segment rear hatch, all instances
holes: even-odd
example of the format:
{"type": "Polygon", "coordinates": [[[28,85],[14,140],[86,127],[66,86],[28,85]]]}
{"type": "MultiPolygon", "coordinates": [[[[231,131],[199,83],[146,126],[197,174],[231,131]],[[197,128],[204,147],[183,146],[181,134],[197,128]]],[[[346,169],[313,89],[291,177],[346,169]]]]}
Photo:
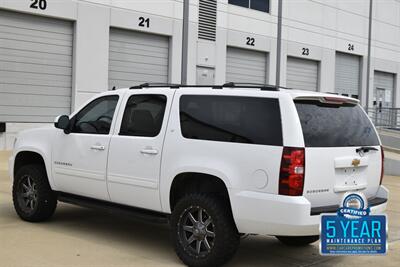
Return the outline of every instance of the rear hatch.
{"type": "Polygon", "coordinates": [[[312,207],[336,205],[340,204],[343,194],[349,191],[356,191],[363,192],[367,198],[373,198],[376,194],[380,184],[382,162],[382,158],[380,142],[375,129],[369,118],[358,103],[351,99],[327,97],[313,97],[311,98],[298,98],[294,100],[301,124],[305,145],[305,174],[303,195],[311,202],[312,207]]]}

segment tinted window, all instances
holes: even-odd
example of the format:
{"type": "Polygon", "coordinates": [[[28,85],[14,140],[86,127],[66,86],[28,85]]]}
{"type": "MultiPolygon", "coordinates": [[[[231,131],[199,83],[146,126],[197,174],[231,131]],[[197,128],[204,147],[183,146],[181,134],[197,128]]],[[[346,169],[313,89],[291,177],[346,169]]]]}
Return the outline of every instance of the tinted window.
{"type": "Polygon", "coordinates": [[[228,0],[229,4],[231,4],[244,7],[253,9],[265,12],[269,12],[269,0],[228,0]]]}
{"type": "Polygon", "coordinates": [[[120,135],[136,136],[153,137],[158,135],[161,129],[165,110],[166,103],[167,99],[164,95],[134,95],[129,98],[126,106],[123,117],[120,133],[120,135]]]}
{"type": "Polygon", "coordinates": [[[329,105],[323,104],[318,101],[301,101],[295,103],[300,119],[304,136],[305,144],[308,147],[334,147],[357,146],[368,146],[379,145],[378,139],[372,124],[359,105],[329,105]]]}
{"type": "Polygon", "coordinates": [[[279,99],[227,96],[200,96],[186,95],[181,97],[180,102],[180,118],[182,135],[186,138],[230,142],[282,146],[281,115],[280,117],[279,99]]]}
{"type": "Polygon", "coordinates": [[[109,134],[116,106],[118,102],[119,97],[115,95],[113,96],[107,96],[101,97],[95,100],[90,103],[79,112],[72,120],[72,127],[71,131],[74,133],[101,134],[109,134]]]}
{"type": "Polygon", "coordinates": [[[229,0],[229,4],[237,5],[240,6],[248,8],[249,6],[249,0],[229,0]]]}
{"type": "Polygon", "coordinates": [[[265,12],[269,12],[269,1],[265,0],[251,0],[250,3],[250,8],[253,9],[265,12]]]}

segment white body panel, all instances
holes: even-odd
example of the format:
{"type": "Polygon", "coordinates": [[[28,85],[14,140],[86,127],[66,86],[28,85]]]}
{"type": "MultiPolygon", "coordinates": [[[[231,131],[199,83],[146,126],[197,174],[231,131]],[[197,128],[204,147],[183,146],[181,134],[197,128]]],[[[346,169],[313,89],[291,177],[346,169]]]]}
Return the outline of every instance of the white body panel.
{"type": "MultiPolygon", "coordinates": [[[[339,205],[341,195],[348,190],[361,190],[370,198],[377,197],[388,198],[388,191],[379,184],[381,166],[380,151],[370,151],[363,157],[355,171],[357,180],[357,188],[344,186],[349,177],[342,173],[344,169],[351,169],[349,159],[357,157],[354,148],[306,148],[305,182],[303,195],[295,197],[278,195],[280,167],[283,147],[304,147],[304,140],[300,122],[293,99],[299,97],[327,97],[332,95],[292,90],[270,91],[229,89],[193,88],[183,88],[176,90],[168,88],[151,88],[153,89],[121,90],[104,93],[99,96],[116,94],[120,96],[109,135],[97,136],[75,134],[65,135],[62,130],[52,128],[27,131],[20,134],[16,142],[13,155],[10,160],[10,175],[13,176],[14,160],[19,152],[28,151],[36,152],[44,159],[51,187],[56,190],[167,213],[171,213],[170,200],[170,191],[174,178],[181,173],[192,172],[212,175],[222,180],[228,191],[234,219],[239,231],[245,233],[280,235],[311,235],[318,234],[320,215],[311,216],[311,208],[330,205],[339,205]],[[181,132],[179,112],[179,101],[182,95],[218,95],[274,98],[279,100],[281,115],[283,146],[275,146],[198,140],[184,138],[181,132]],[[130,95],[161,94],[168,97],[162,126],[159,134],[154,137],[119,136],[125,105],[130,95]],[[307,190],[327,186],[331,191],[327,194],[307,194],[307,190]],[[90,146],[98,143],[105,146],[103,151],[91,151],[90,146]],[[73,164],[73,166],[61,166],[55,161],[73,164]],[[142,153],[143,149],[155,153],[142,153]]],[[[371,208],[374,213],[383,212],[386,207],[386,203],[371,208]]]]}
{"type": "Polygon", "coordinates": [[[367,153],[361,158],[354,147],[326,148],[306,148],[306,168],[305,175],[304,196],[312,203],[312,207],[334,205],[340,202],[344,194],[349,191],[356,190],[364,193],[367,198],[371,198],[375,196],[379,186],[379,180],[381,168],[381,156],[380,147],[377,146],[378,151],[371,151],[367,153]],[[353,160],[360,160],[360,164],[356,167],[351,164],[353,160]]]}
{"type": "Polygon", "coordinates": [[[123,109],[116,123],[116,127],[111,141],[109,155],[107,175],[108,177],[108,188],[111,201],[122,204],[160,211],[161,211],[160,197],[159,192],[160,165],[163,152],[163,143],[168,121],[169,113],[174,94],[174,90],[154,90],[150,89],[145,91],[141,90],[133,90],[126,94],[122,107],[126,105],[128,98],[133,95],[150,94],[161,94],[167,96],[167,103],[164,116],[163,125],[159,134],[154,137],[128,136],[119,136],[123,113],[123,109]]]}
{"type": "Polygon", "coordinates": [[[52,145],[54,136],[56,129],[53,127],[45,127],[41,128],[22,131],[18,136],[18,139],[16,139],[13,152],[9,160],[9,174],[12,181],[14,178],[14,160],[18,153],[23,152],[31,152],[39,154],[42,158],[45,164],[47,174],[49,178],[49,183],[52,188],[56,188],[52,174],[52,145]]]}
{"type": "Polygon", "coordinates": [[[98,135],[73,133],[66,135],[62,131],[58,131],[55,135],[55,141],[53,145],[53,177],[55,181],[56,188],[60,191],[91,197],[104,200],[110,200],[107,191],[106,177],[107,155],[107,151],[109,147],[110,139],[109,135],[104,136],[98,135]],[[104,147],[103,150],[91,149],[95,146],[104,147]]]}
{"type": "MultiPolygon", "coordinates": [[[[164,211],[170,211],[169,200],[169,190],[173,180],[178,174],[186,172],[195,172],[214,175],[222,180],[228,189],[233,188],[240,188],[273,194],[277,194],[277,189],[276,184],[279,173],[280,159],[282,151],[282,147],[223,142],[187,139],[182,136],[179,117],[179,100],[182,94],[199,95],[241,95],[258,97],[261,95],[257,92],[234,90],[223,90],[217,91],[213,89],[186,89],[177,91],[171,111],[169,126],[164,145],[164,154],[161,166],[162,179],[161,180],[161,198],[164,211]],[[259,179],[264,180],[259,187],[257,185],[259,179]],[[260,171],[263,178],[257,176],[260,171]]],[[[263,97],[267,97],[278,98],[277,92],[263,92],[263,97]]]]}

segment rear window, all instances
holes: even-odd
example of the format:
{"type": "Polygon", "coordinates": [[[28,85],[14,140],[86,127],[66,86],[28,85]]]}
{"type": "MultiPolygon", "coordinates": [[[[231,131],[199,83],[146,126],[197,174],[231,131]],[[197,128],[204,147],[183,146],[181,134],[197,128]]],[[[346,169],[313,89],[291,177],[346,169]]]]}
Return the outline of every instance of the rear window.
{"type": "Polygon", "coordinates": [[[372,146],[379,145],[379,141],[373,126],[367,116],[359,105],[348,104],[334,105],[324,104],[318,101],[295,101],[296,106],[301,123],[306,147],[336,147],[359,146],[372,146]]]}
{"type": "Polygon", "coordinates": [[[180,100],[180,118],[182,135],[186,138],[226,142],[256,144],[282,146],[282,140],[281,117],[278,99],[230,96],[211,96],[203,95],[199,96],[191,95],[183,95],[180,100]]]}

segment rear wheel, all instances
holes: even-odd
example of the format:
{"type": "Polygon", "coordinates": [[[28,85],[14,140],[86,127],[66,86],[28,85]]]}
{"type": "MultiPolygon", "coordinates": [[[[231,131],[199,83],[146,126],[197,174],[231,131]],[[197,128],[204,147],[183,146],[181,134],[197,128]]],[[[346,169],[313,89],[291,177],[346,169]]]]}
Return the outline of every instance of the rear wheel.
{"type": "Polygon", "coordinates": [[[190,194],[179,200],[173,211],[171,218],[171,223],[173,239],[175,250],[180,259],[188,266],[219,266],[225,263],[232,258],[236,251],[239,244],[240,239],[229,208],[225,199],[211,195],[203,194],[190,194]]]}
{"type": "Polygon", "coordinates": [[[12,189],[14,208],[21,219],[32,222],[37,222],[46,220],[52,216],[56,208],[57,202],[57,196],[51,189],[47,179],[47,175],[43,166],[39,165],[28,165],[21,167],[17,172],[13,184],[13,191],[12,189]]]}
{"type": "Polygon", "coordinates": [[[316,235],[312,236],[276,236],[277,239],[283,243],[290,246],[305,246],[309,244],[313,243],[319,240],[319,235],[316,235]]]}

